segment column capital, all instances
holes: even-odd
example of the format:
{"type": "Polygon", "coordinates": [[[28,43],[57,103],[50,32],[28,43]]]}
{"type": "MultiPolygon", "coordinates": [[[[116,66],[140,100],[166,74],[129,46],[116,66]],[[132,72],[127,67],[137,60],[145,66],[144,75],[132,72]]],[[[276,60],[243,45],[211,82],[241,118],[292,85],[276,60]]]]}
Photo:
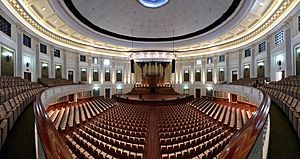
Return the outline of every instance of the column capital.
{"type": "Polygon", "coordinates": [[[292,22],[292,18],[290,17],[284,22],[284,26],[286,29],[291,28],[292,22]]]}
{"type": "Polygon", "coordinates": [[[18,33],[23,34],[24,30],[24,29],[21,25],[17,24],[16,27],[17,34],[18,33]]]}
{"type": "Polygon", "coordinates": [[[266,42],[268,42],[266,43],[271,42],[272,36],[273,35],[267,35],[266,38],[266,42]]]}

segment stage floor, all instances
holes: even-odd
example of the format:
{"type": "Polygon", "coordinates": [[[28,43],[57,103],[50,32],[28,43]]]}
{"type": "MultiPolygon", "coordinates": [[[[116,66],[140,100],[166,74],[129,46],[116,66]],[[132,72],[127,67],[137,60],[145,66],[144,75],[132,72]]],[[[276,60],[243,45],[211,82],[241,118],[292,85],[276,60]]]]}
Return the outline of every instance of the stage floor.
{"type": "Polygon", "coordinates": [[[185,98],[188,96],[184,95],[172,95],[156,94],[142,94],[140,99],[140,95],[121,95],[118,97],[131,100],[137,100],[154,101],[171,100],[174,100],[180,98],[185,98]]]}

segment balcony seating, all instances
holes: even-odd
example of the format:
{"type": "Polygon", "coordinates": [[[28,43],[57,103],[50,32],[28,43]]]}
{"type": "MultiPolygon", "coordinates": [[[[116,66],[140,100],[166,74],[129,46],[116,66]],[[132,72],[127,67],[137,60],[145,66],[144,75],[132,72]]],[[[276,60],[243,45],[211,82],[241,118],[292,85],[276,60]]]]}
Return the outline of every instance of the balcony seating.
{"type": "Polygon", "coordinates": [[[202,99],[197,99],[193,101],[192,106],[210,117],[213,117],[213,119],[226,125],[229,125],[229,127],[234,128],[238,130],[252,117],[253,109],[248,109],[241,107],[236,108],[229,105],[229,102],[228,104],[224,103],[220,104],[213,100],[206,99],[200,98],[202,99]]]}
{"type": "Polygon", "coordinates": [[[300,101],[299,103],[300,95],[300,77],[295,76],[291,76],[281,80],[281,81],[276,82],[272,82],[265,86],[261,87],[261,89],[267,92],[270,96],[273,101],[278,104],[283,111],[289,119],[293,126],[299,138],[300,138],[300,101]]]}
{"type": "Polygon", "coordinates": [[[42,86],[17,77],[0,76],[0,99],[1,97],[0,106],[0,150],[4,143],[8,133],[11,129],[12,128],[14,123],[22,112],[27,106],[28,104],[32,102],[37,94],[44,89],[42,86]]]}
{"type": "Polygon", "coordinates": [[[99,114],[104,111],[114,106],[115,102],[109,99],[105,99],[101,97],[96,97],[98,98],[84,99],[80,100],[76,103],[64,103],[56,104],[52,105],[47,108],[47,114],[48,116],[54,124],[56,129],[59,130],[66,130],[67,127],[74,127],[74,120],[76,125],[78,125],[82,122],[84,122],[99,114]]]}
{"type": "Polygon", "coordinates": [[[38,81],[46,87],[52,87],[56,86],[67,85],[74,84],[73,82],[68,80],[64,78],[39,78],[38,81]]]}
{"type": "Polygon", "coordinates": [[[251,87],[255,87],[265,85],[265,81],[266,82],[270,81],[270,78],[266,77],[262,78],[242,78],[238,80],[232,82],[232,84],[238,85],[242,85],[251,87]]]}

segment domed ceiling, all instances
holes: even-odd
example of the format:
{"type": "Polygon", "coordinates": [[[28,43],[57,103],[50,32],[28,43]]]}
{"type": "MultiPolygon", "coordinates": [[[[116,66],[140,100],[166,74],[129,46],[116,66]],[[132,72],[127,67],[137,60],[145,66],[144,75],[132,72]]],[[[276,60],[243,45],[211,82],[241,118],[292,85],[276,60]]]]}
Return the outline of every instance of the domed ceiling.
{"type": "Polygon", "coordinates": [[[103,34],[121,39],[139,41],[159,42],[185,39],[201,35],[219,26],[233,14],[240,4],[241,0],[83,0],[64,0],[65,4],[75,17],[84,24],[94,30],[103,34]]]}
{"type": "Polygon", "coordinates": [[[1,0],[0,5],[1,9],[6,13],[10,13],[11,18],[17,23],[17,26],[33,33],[34,36],[47,43],[75,52],[123,57],[128,57],[134,51],[160,50],[165,51],[175,51],[177,57],[183,57],[198,56],[216,53],[225,53],[245,46],[256,41],[261,41],[261,37],[265,36],[286,20],[288,16],[296,13],[295,10],[299,8],[300,0],[229,0],[37,0],[1,0]]]}

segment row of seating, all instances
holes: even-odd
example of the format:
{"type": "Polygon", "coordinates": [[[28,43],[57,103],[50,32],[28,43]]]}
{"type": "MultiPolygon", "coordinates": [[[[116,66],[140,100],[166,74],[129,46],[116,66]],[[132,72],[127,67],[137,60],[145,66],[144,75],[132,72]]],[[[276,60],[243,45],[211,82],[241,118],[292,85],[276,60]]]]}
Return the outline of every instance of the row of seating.
{"type": "MultiPolygon", "coordinates": [[[[30,103],[34,100],[36,95],[41,91],[45,89],[39,85],[38,85],[31,83],[27,84],[30,85],[29,87],[25,86],[18,86],[18,88],[15,84],[14,87],[9,87],[14,89],[16,93],[13,93],[8,96],[2,96],[1,94],[1,99],[4,99],[2,104],[0,104],[0,150],[3,145],[6,139],[8,132],[12,129],[13,125],[19,116],[22,112],[28,105],[30,103]],[[25,88],[27,89],[22,89],[25,88]]],[[[1,80],[5,79],[9,79],[14,82],[15,81],[23,81],[23,80],[19,78],[7,77],[4,78],[0,76],[1,78],[0,77],[1,80]]],[[[24,82],[25,85],[28,82],[24,82]]]]}
{"type": "Polygon", "coordinates": [[[290,76],[288,77],[287,77],[279,81],[275,82],[272,82],[269,84],[274,85],[279,85],[292,86],[296,86],[298,89],[300,85],[300,77],[298,76],[290,76]]]}
{"type": "Polygon", "coordinates": [[[5,76],[0,76],[0,88],[14,87],[28,85],[32,84],[31,82],[25,79],[19,78],[21,77],[5,76]]]}
{"type": "Polygon", "coordinates": [[[34,84],[25,84],[27,85],[19,86],[15,86],[3,88],[0,89],[0,104],[1,104],[10,99],[18,95],[33,89],[42,88],[44,87],[42,85],[34,84]]]}
{"type": "Polygon", "coordinates": [[[275,89],[279,91],[294,97],[295,98],[300,99],[300,87],[296,85],[293,85],[297,83],[298,82],[293,83],[291,83],[295,81],[294,80],[286,79],[288,80],[284,80],[277,82],[279,83],[275,82],[272,82],[267,85],[264,86],[264,88],[275,89]],[[290,81],[288,82],[283,82],[285,81],[290,81]]]}
{"type": "Polygon", "coordinates": [[[86,122],[79,122],[78,126],[74,126],[66,131],[59,131],[66,139],[67,145],[74,158],[144,158],[144,152],[150,151],[145,149],[145,144],[153,141],[148,141],[147,136],[148,127],[150,120],[150,115],[157,117],[157,123],[160,145],[161,158],[165,159],[174,158],[203,158],[216,159],[236,131],[242,127],[252,115],[252,110],[247,110],[237,105],[225,105],[209,99],[199,99],[183,104],[166,105],[156,106],[149,106],[134,104],[116,103],[110,99],[96,98],[80,100],[78,103],[73,103],[73,107],[65,104],[50,106],[48,111],[50,118],[54,121],[55,126],[62,129],[61,125],[67,125],[70,117],[75,118],[76,114],[76,105],[77,107],[80,120],[82,121],[81,112],[85,115],[86,122]],[[104,109],[94,109],[103,107],[103,105],[113,105],[104,109]],[[59,107],[61,112],[55,112],[59,107]],[[51,118],[55,115],[55,119],[51,118]]]}
{"type": "Polygon", "coordinates": [[[251,87],[255,87],[265,85],[265,83],[270,81],[270,78],[266,77],[261,77],[263,78],[241,78],[237,80],[232,82],[231,84],[240,85],[248,86],[251,87]]]}
{"type": "Polygon", "coordinates": [[[114,106],[114,103],[109,99],[105,99],[101,97],[97,97],[99,98],[84,99],[80,100],[76,103],[67,103],[57,104],[50,106],[47,108],[47,112],[48,116],[54,124],[56,129],[59,130],[66,130],[67,127],[71,127],[70,128],[74,127],[74,121],[76,125],[78,125],[82,122],[84,122],[112,107],[114,106]]]}
{"type": "Polygon", "coordinates": [[[74,84],[73,81],[70,81],[64,78],[40,78],[37,80],[41,83],[46,87],[52,87],[56,86],[67,85],[74,84]]]}
{"type": "MultiPolygon", "coordinates": [[[[300,103],[299,99],[280,91],[279,88],[277,91],[276,87],[273,87],[274,89],[266,87],[261,87],[261,89],[268,93],[273,101],[279,105],[280,107],[289,119],[292,124],[297,134],[300,139],[300,103]]],[[[276,85],[279,87],[280,87],[280,85],[276,85]]]]}
{"type": "Polygon", "coordinates": [[[187,149],[184,149],[180,151],[172,152],[175,149],[181,146],[182,145],[183,146],[188,144],[190,143],[184,143],[180,145],[168,146],[170,147],[164,148],[170,151],[172,153],[163,153],[162,155],[162,159],[167,159],[184,158],[203,159],[217,159],[221,152],[228,143],[231,138],[233,135],[233,133],[223,132],[222,133],[213,138],[210,139],[206,141],[202,141],[198,143],[193,141],[192,142],[194,146],[191,147],[187,149]]]}
{"type": "Polygon", "coordinates": [[[147,125],[150,112],[148,107],[137,105],[126,104],[120,103],[116,103],[115,106],[97,115],[87,122],[80,124],[81,126],[75,128],[67,133],[63,133],[67,139],[67,144],[70,149],[70,152],[72,152],[74,158],[143,158],[144,154],[145,136],[146,138],[147,125]]]}
{"type": "Polygon", "coordinates": [[[221,125],[202,112],[195,109],[191,106],[191,103],[184,104],[180,104],[167,106],[158,106],[156,109],[158,120],[159,133],[161,148],[160,146],[162,159],[177,158],[193,158],[198,156],[204,154],[203,158],[211,158],[215,157],[220,153],[231,137],[232,133],[229,129],[221,125]]]}
{"type": "Polygon", "coordinates": [[[232,107],[229,105],[225,105],[217,103],[208,99],[200,98],[202,99],[197,99],[193,101],[192,106],[204,113],[210,117],[232,128],[236,128],[238,130],[251,118],[253,113],[251,110],[240,107],[232,107]]]}

